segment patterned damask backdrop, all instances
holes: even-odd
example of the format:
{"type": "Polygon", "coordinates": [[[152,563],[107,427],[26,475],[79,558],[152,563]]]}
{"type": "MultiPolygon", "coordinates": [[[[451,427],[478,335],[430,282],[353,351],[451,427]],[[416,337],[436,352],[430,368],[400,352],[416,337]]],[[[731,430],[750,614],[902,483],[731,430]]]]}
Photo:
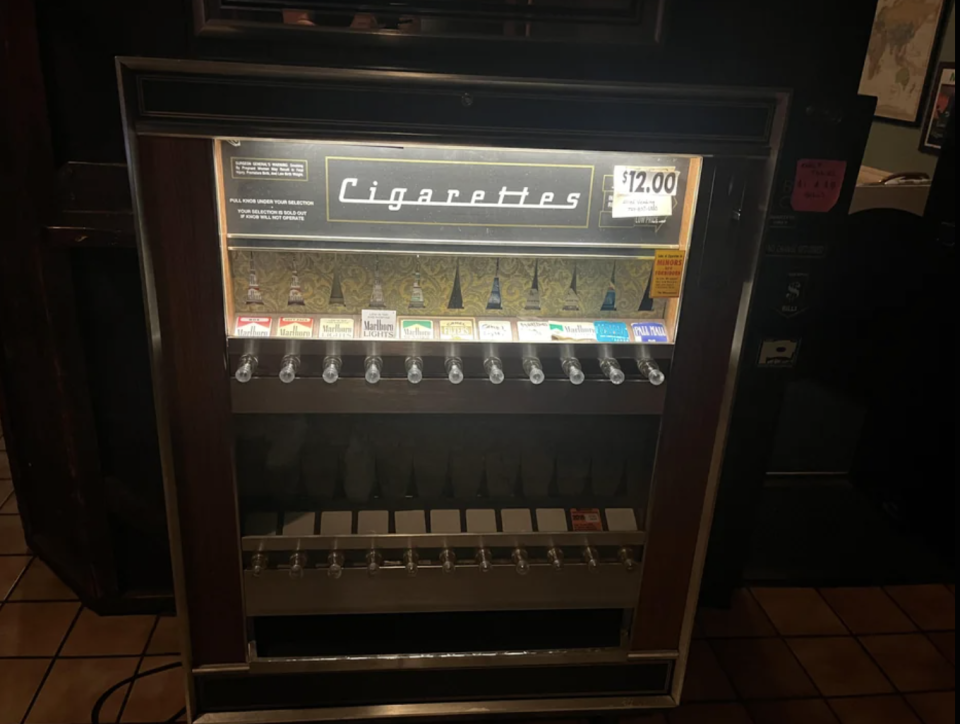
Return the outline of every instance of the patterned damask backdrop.
{"type": "Polygon", "coordinates": [[[653,260],[617,260],[614,275],[614,260],[503,257],[499,260],[502,303],[502,310],[487,310],[498,260],[490,257],[421,256],[401,254],[353,254],[232,251],[230,257],[233,291],[237,312],[247,309],[246,301],[251,263],[255,270],[265,304],[256,308],[269,314],[296,310],[311,314],[331,313],[356,314],[369,307],[378,267],[386,307],[403,315],[432,316],[578,318],[638,318],[662,319],[666,312],[666,300],[655,299],[651,311],[638,312],[651,278],[653,260]],[[306,305],[290,308],[288,302],[293,272],[297,271],[306,305]],[[539,312],[525,309],[536,266],[538,271],[541,308],[539,312]],[[425,306],[414,310],[409,306],[418,263],[425,306]],[[458,260],[463,309],[448,309],[457,273],[458,260]],[[580,311],[564,310],[575,270],[580,311]],[[613,277],[615,276],[616,310],[601,311],[613,277]],[[339,278],[344,305],[330,304],[335,276],[339,278]]]}

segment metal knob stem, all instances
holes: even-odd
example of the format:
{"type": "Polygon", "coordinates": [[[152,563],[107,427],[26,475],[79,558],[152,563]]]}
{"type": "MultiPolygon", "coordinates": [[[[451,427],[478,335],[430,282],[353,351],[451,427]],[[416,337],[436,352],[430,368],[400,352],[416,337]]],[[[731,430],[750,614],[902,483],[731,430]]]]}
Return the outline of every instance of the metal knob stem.
{"type": "Polygon", "coordinates": [[[366,554],[367,569],[368,575],[375,576],[379,574],[381,569],[383,560],[381,554],[377,551],[371,551],[366,554]]]}
{"type": "Polygon", "coordinates": [[[627,571],[632,573],[638,568],[638,564],[636,560],[636,555],[633,548],[624,546],[626,547],[621,548],[618,555],[619,559],[627,571]]]}
{"type": "Polygon", "coordinates": [[[562,368],[564,372],[568,377],[571,383],[575,385],[581,385],[586,380],[580,362],[575,358],[570,357],[563,360],[562,364],[562,368]]]}
{"type": "Polygon", "coordinates": [[[336,580],[341,578],[343,573],[345,560],[343,554],[339,552],[331,552],[327,558],[328,566],[327,573],[328,577],[336,580]]]}
{"type": "Polygon", "coordinates": [[[588,569],[592,573],[596,573],[599,569],[600,565],[600,561],[597,550],[589,546],[585,548],[583,557],[588,569]]]}
{"type": "Polygon", "coordinates": [[[559,572],[563,569],[564,563],[564,555],[562,550],[558,548],[552,548],[548,550],[547,555],[548,560],[553,570],[559,572]]]}
{"type": "Polygon", "coordinates": [[[642,358],[637,360],[638,370],[642,376],[655,386],[661,386],[665,381],[665,376],[654,359],[650,358],[642,358]]]}
{"type": "Polygon", "coordinates": [[[365,379],[368,384],[377,384],[381,380],[383,363],[382,358],[376,356],[366,357],[364,364],[365,370],[365,379]]]}
{"type": "Polygon", "coordinates": [[[446,370],[448,374],[448,379],[451,384],[458,385],[464,381],[463,362],[461,358],[456,357],[446,359],[446,370]]]}
{"type": "Polygon", "coordinates": [[[289,384],[295,381],[301,362],[300,357],[296,355],[288,355],[283,358],[279,375],[280,380],[285,384],[289,384]]]}
{"type": "Polygon", "coordinates": [[[405,362],[407,373],[407,379],[410,384],[419,384],[423,379],[423,368],[424,364],[422,358],[418,357],[408,357],[405,362]]]}
{"type": "Polygon", "coordinates": [[[244,384],[250,382],[256,372],[259,363],[257,357],[251,354],[244,354],[240,359],[240,363],[235,374],[235,379],[239,382],[244,384]]]}
{"type": "Polygon", "coordinates": [[[456,555],[451,549],[443,549],[440,554],[440,560],[443,572],[446,574],[451,574],[455,572],[456,568],[456,555]]]}
{"type": "Polygon", "coordinates": [[[419,557],[416,551],[412,549],[408,549],[404,554],[403,558],[405,570],[408,576],[414,577],[418,574],[419,561],[419,557]]]}
{"type": "Polygon", "coordinates": [[[601,370],[614,385],[620,385],[625,382],[626,376],[622,370],[617,360],[612,358],[600,359],[601,370]]]}
{"type": "Polygon", "coordinates": [[[546,377],[539,359],[531,357],[523,359],[523,368],[531,383],[535,385],[540,385],[545,381],[546,377]]]}
{"type": "Polygon", "coordinates": [[[525,576],[530,573],[530,564],[528,554],[526,550],[518,548],[513,553],[512,558],[516,568],[517,575],[525,576]]]}
{"type": "Polygon", "coordinates": [[[266,554],[257,552],[251,558],[250,565],[252,573],[255,577],[259,577],[269,566],[269,560],[266,554]]]}
{"type": "Polygon", "coordinates": [[[492,384],[499,385],[505,381],[505,376],[503,369],[502,361],[496,357],[490,357],[485,360],[484,367],[489,379],[492,384]]]}
{"type": "Polygon", "coordinates": [[[326,356],[323,361],[323,380],[329,384],[333,384],[337,382],[339,378],[342,365],[342,361],[340,357],[332,356],[326,356]]]}
{"type": "Polygon", "coordinates": [[[301,552],[297,552],[290,556],[290,565],[289,574],[291,578],[299,579],[303,577],[305,569],[307,565],[307,555],[301,552]]]}
{"type": "Polygon", "coordinates": [[[483,573],[488,573],[492,571],[493,567],[492,555],[489,549],[483,548],[478,550],[476,558],[480,572],[483,573]]]}

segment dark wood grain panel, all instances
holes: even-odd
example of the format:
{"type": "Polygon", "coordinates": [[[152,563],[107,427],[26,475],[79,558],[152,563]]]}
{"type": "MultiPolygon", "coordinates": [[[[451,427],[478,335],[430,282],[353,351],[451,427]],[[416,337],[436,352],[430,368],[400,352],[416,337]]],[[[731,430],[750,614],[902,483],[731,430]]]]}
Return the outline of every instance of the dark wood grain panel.
{"type": "Polygon", "coordinates": [[[743,230],[728,235],[732,211],[740,205],[727,195],[732,174],[738,174],[735,165],[706,163],[698,210],[697,226],[691,248],[676,347],[670,375],[671,392],[667,395],[653,481],[652,514],[649,524],[643,583],[632,644],[635,651],[677,650],[680,646],[687,599],[692,583],[716,439],[723,421],[721,416],[744,275],[732,275],[719,287],[713,270],[704,265],[706,244],[727,247],[711,251],[710,259],[719,255],[733,258],[733,267],[742,273],[750,258],[743,230]]]}
{"type": "Polygon", "coordinates": [[[169,428],[172,469],[165,472],[174,479],[178,497],[180,540],[184,552],[182,582],[189,607],[194,666],[245,662],[245,642],[240,570],[239,535],[234,476],[223,303],[212,141],[161,137],[143,137],[138,142],[146,246],[152,259],[161,344],[155,351],[155,374],[159,375],[169,428]]]}
{"type": "Polygon", "coordinates": [[[16,0],[0,4],[0,95],[5,101],[0,107],[0,212],[4,227],[0,239],[0,375],[5,429],[21,517],[29,546],[93,608],[118,591],[108,525],[83,359],[80,353],[69,259],[65,253],[45,248],[42,224],[54,191],[55,163],[35,19],[35,3],[30,0],[16,0]]]}

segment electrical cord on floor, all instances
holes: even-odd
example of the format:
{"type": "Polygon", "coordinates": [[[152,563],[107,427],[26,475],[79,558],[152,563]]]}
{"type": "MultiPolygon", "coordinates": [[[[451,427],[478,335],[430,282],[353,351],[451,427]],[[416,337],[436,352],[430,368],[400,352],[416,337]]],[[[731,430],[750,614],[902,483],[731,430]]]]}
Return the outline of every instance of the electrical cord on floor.
{"type": "MultiPolygon", "coordinates": [[[[181,662],[175,662],[145,672],[141,671],[132,676],[121,681],[112,686],[102,694],[95,704],[91,712],[91,720],[92,724],[100,724],[100,714],[103,707],[112,694],[124,686],[143,678],[177,668],[182,666],[181,662]]],[[[186,708],[184,707],[171,717],[164,721],[162,724],[173,724],[186,713],[186,708]]]]}

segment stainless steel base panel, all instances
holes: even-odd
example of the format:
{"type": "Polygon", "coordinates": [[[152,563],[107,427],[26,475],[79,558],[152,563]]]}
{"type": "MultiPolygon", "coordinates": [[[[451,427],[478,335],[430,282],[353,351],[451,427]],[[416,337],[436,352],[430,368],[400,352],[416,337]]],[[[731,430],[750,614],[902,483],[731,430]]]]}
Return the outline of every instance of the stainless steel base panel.
{"type": "Polygon", "coordinates": [[[423,721],[427,720],[448,721],[461,717],[473,720],[484,717],[566,715],[615,714],[676,708],[678,702],[666,695],[643,697],[612,697],[581,699],[524,700],[506,701],[367,706],[324,709],[245,711],[204,714],[194,720],[196,724],[307,724],[313,722],[369,721],[382,719],[423,721]]]}
{"type": "Polygon", "coordinates": [[[670,695],[676,660],[664,657],[653,657],[640,661],[587,665],[577,663],[520,669],[512,667],[426,672],[421,670],[385,672],[323,672],[292,674],[268,674],[241,671],[194,670],[199,722],[249,724],[382,720],[451,721],[489,717],[546,715],[554,717],[618,713],[675,707],[677,701],[670,695]]]}

